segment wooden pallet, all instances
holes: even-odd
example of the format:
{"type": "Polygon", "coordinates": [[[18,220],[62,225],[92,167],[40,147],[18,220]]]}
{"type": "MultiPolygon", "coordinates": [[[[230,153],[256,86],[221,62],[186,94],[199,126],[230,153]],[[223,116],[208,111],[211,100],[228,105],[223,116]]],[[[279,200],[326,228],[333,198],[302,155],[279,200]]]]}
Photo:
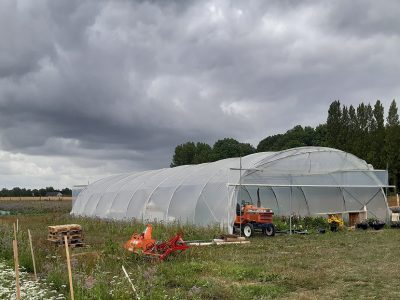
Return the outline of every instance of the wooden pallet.
{"type": "Polygon", "coordinates": [[[49,234],[54,235],[66,235],[77,234],[81,234],[82,232],[82,230],[71,230],[69,231],[63,231],[53,232],[49,231],[49,234]]]}
{"type": "MultiPolygon", "coordinates": [[[[81,247],[85,246],[85,244],[83,240],[79,239],[74,239],[66,241],[68,242],[68,246],[73,248],[76,247],[81,247]]],[[[47,240],[51,242],[51,243],[57,246],[62,247],[65,245],[64,242],[65,241],[55,240],[47,240]]]]}
{"type": "Polygon", "coordinates": [[[49,232],[48,235],[49,238],[55,238],[59,239],[60,238],[64,238],[64,236],[67,236],[68,238],[76,236],[81,237],[83,237],[83,235],[82,231],[73,231],[69,232],[65,232],[53,233],[49,232]]]}
{"type": "Polygon", "coordinates": [[[390,207],[398,207],[399,205],[398,200],[397,202],[397,197],[396,195],[394,196],[388,196],[387,199],[389,208],[390,207]]]}
{"type": "Polygon", "coordinates": [[[76,247],[84,247],[84,240],[82,230],[80,225],[76,224],[68,224],[66,225],[48,226],[48,231],[49,229],[47,240],[55,245],[64,246],[65,242],[64,241],[64,237],[67,237],[67,242],[69,246],[73,248],[76,247]]]}
{"type": "Polygon", "coordinates": [[[82,229],[80,225],[76,224],[65,224],[67,225],[62,225],[48,226],[49,233],[50,232],[55,233],[64,232],[77,231],[81,231],[82,229]]]}
{"type": "MultiPolygon", "coordinates": [[[[48,236],[47,240],[49,241],[56,242],[64,242],[64,237],[60,237],[48,236]]],[[[85,239],[80,235],[75,235],[73,236],[67,236],[68,243],[69,242],[75,240],[79,240],[83,241],[85,239]]]]}
{"type": "MultiPolygon", "coordinates": [[[[69,244],[78,243],[83,243],[83,240],[79,238],[74,238],[76,239],[71,239],[67,240],[68,245],[69,244]]],[[[64,244],[64,240],[51,240],[49,239],[47,240],[56,244],[64,244]]]]}
{"type": "MultiPolygon", "coordinates": [[[[68,247],[71,248],[81,247],[85,247],[85,244],[83,243],[77,243],[73,244],[68,244],[68,247]]],[[[64,244],[59,244],[58,247],[64,247],[64,244]]]]}

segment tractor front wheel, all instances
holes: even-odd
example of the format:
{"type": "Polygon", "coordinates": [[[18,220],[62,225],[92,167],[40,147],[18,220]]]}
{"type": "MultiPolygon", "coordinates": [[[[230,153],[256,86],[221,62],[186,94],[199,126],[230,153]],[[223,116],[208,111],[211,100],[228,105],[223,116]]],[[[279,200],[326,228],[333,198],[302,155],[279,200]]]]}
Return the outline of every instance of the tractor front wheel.
{"type": "Polygon", "coordinates": [[[264,230],[262,230],[265,235],[270,237],[275,235],[276,229],[275,231],[275,226],[273,224],[269,224],[264,228],[262,229],[264,230]]]}
{"type": "Polygon", "coordinates": [[[251,223],[247,223],[247,224],[242,225],[242,232],[245,237],[248,238],[252,236],[254,231],[253,225],[251,223]]]}

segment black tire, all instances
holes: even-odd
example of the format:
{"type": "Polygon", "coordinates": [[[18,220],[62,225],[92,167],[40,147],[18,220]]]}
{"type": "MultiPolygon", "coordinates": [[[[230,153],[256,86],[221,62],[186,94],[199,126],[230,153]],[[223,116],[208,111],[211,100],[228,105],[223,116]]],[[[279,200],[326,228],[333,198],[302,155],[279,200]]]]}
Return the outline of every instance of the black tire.
{"type": "Polygon", "coordinates": [[[262,230],[263,234],[269,237],[275,236],[276,230],[274,225],[272,224],[267,224],[267,226],[262,230]]]}
{"type": "Polygon", "coordinates": [[[252,236],[254,232],[254,228],[252,224],[251,223],[247,223],[242,225],[242,234],[247,238],[251,237],[252,236]]]}
{"type": "Polygon", "coordinates": [[[237,227],[235,226],[233,226],[232,230],[232,234],[236,234],[237,230],[237,227]]]}

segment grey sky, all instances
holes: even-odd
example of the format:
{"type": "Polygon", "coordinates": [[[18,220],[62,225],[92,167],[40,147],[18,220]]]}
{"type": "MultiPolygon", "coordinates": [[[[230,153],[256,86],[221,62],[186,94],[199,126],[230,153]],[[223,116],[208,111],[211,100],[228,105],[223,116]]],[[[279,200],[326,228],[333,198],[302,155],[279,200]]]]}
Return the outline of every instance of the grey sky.
{"type": "Polygon", "coordinates": [[[112,173],[168,167],[175,145],[189,140],[213,143],[220,138],[231,137],[256,145],[264,137],[287,130],[297,124],[314,126],[325,121],[329,104],[337,99],[346,104],[381,100],[387,109],[391,100],[399,96],[400,42],[400,1],[125,1],[26,1],[2,0],[0,5],[0,179],[4,187],[39,187],[51,185],[61,187],[84,183],[112,173]]]}

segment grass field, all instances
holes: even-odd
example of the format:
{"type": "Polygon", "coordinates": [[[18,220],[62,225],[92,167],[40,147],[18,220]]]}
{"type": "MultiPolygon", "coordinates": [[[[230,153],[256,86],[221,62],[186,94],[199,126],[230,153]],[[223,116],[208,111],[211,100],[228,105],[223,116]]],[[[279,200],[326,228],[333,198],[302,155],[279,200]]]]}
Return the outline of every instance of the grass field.
{"type": "MultiPolygon", "coordinates": [[[[73,254],[88,253],[73,257],[73,274],[75,282],[75,299],[135,299],[132,289],[121,271],[121,264],[127,269],[141,299],[345,299],[400,299],[400,291],[398,284],[400,277],[397,262],[400,255],[400,230],[393,229],[358,231],[348,231],[336,233],[300,235],[279,235],[273,238],[256,237],[247,245],[234,245],[195,247],[163,263],[153,262],[130,255],[123,250],[122,245],[132,234],[143,230],[143,225],[132,223],[110,222],[71,217],[65,213],[65,206],[60,212],[36,209],[33,214],[22,208],[23,214],[0,217],[0,258],[12,265],[12,225],[18,217],[21,230],[18,235],[21,263],[28,271],[32,270],[26,230],[31,229],[33,235],[39,273],[41,277],[52,283],[53,287],[68,298],[68,279],[66,270],[64,249],[55,248],[46,241],[48,225],[71,223],[80,223],[83,227],[86,242],[90,247],[73,249],[73,254]]],[[[209,239],[218,234],[218,228],[198,228],[187,226],[155,224],[154,235],[159,239],[165,239],[183,228],[186,240],[209,239]]],[[[0,202],[0,211],[4,209],[0,202]]]]}
{"type": "Polygon", "coordinates": [[[34,197],[0,197],[0,202],[3,201],[28,201],[26,202],[33,201],[71,201],[72,199],[72,197],[66,196],[59,197],[55,196],[36,196],[34,197]]]}

